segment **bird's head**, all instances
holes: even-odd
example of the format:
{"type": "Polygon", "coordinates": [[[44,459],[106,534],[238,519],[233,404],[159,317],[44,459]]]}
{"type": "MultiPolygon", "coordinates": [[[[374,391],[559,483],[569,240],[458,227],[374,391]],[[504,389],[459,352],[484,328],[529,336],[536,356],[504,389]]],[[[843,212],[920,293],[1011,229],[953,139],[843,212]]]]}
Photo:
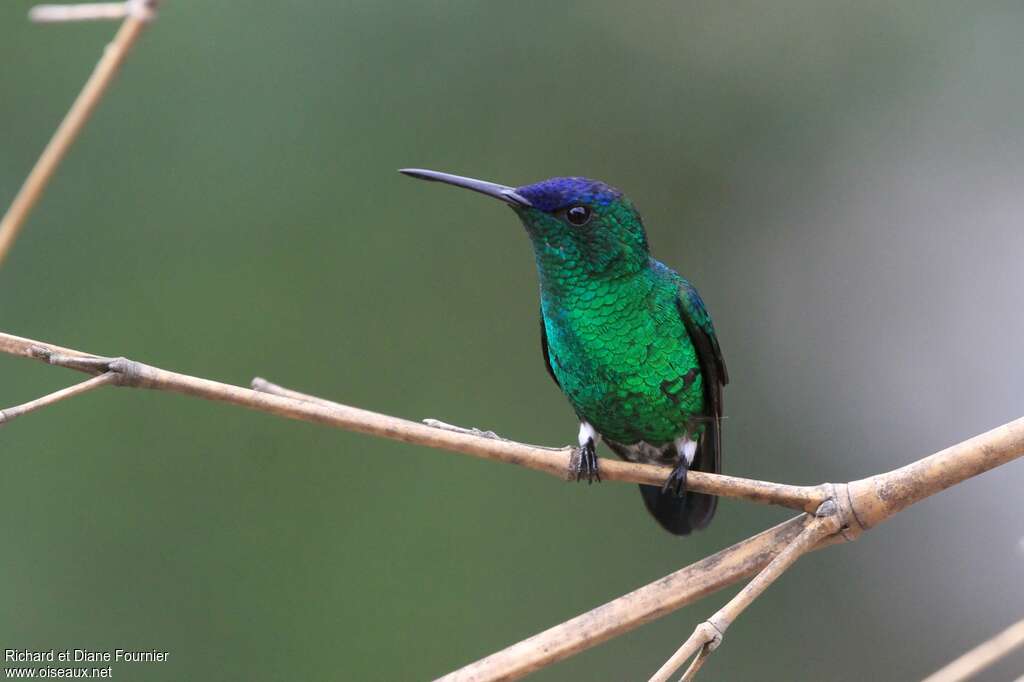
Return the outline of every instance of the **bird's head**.
{"type": "Polygon", "coordinates": [[[516,188],[489,182],[422,169],[402,169],[402,173],[420,179],[442,182],[476,191],[507,203],[518,215],[531,239],[542,278],[617,277],[639,271],[647,265],[649,254],[645,232],[640,216],[629,200],[618,190],[599,181],[581,177],[559,177],[516,188]]]}

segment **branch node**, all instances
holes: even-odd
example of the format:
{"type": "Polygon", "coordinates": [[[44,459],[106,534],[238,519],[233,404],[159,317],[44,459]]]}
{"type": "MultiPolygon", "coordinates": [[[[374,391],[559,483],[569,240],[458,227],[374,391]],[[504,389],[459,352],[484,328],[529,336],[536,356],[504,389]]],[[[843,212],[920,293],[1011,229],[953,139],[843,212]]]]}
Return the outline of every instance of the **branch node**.
{"type": "Polygon", "coordinates": [[[109,357],[63,354],[42,346],[30,346],[28,355],[52,365],[98,375],[109,373],[113,376],[113,384],[123,386],[136,386],[142,383],[143,373],[146,365],[123,357],[109,357]]]}
{"type": "Polygon", "coordinates": [[[110,359],[108,366],[108,371],[116,374],[118,378],[115,384],[125,386],[133,386],[141,384],[143,370],[145,366],[141,363],[122,357],[110,359]]]}
{"type": "Polygon", "coordinates": [[[827,499],[820,505],[814,513],[815,516],[820,518],[835,515],[837,512],[837,507],[833,499],[827,499]]]}
{"type": "Polygon", "coordinates": [[[709,653],[714,651],[722,644],[724,637],[724,630],[728,627],[724,625],[721,629],[714,622],[715,616],[698,625],[698,629],[704,645],[709,653]]]}
{"type": "Polygon", "coordinates": [[[839,534],[848,542],[855,541],[865,531],[865,527],[860,520],[857,514],[850,495],[848,483],[836,484],[828,483],[827,487],[829,491],[829,499],[819,508],[819,512],[828,511],[828,513],[815,513],[818,517],[836,515],[840,523],[839,534]],[[828,504],[833,505],[834,511],[825,509],[828,504]]]}

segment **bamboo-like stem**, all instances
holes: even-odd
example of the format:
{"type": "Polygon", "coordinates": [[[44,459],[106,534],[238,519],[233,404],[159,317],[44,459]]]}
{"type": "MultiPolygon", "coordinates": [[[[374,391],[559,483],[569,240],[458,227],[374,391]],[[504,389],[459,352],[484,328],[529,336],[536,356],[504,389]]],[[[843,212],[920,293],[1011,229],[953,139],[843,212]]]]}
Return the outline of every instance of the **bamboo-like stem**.
{"type": "Polygon", "coordinates": [[[117,375],[109,372],[94,377],[74,385],[49,394],[23,404],[0,410],[0,425],[4,425],[17,417],[66,399],[79,395],[99,387],[110,384],[116,381],[117,375]]]}
{"type": "MultiPolygon", "coordinates": [[[[520,465],[566,480],[573,451],[571,447],[549,448],[482,436],[471,432],[439,428],[274,387],[286,394],[259,391],[169,371],[122,358],[105,358],[0,332],[0,352],[43,360],[52,364],[93,373],[110,371],[118,374],[116,385],[175,392],[211,400],[226,402],[284,417],[317,423],[365,434],[520,465]]],[[[826,486],[794,486],[691,471],[687,485],[694,491],[801,509],[816,508],[829,494],[826,486]]],[[[662,485],[671,471],[669,467],[601,459],[603,479],[662,485]]],[[[254,383],[264,389],[273,385],[258,379],[254,383]]]]}
{"type": "Polygon", "coordinates": [[[921,682],[959,682],[970,679],[1000,659],[1011,653],[1016,649],[1024,645],[1024,619],[1002,631],[990,639],[972,649],[926,678],[921,682]]]}
{"type": "MultiPolygon", "coordinates": [[[[1020,418],[903,468],[849,484],[832,486],[831,502],[835,504],[842,526],[839,534],[828,537],[818,543],[816,549],[838,541],[840,537],[851,540],[864,530],[873,527],[914,502],[941,491],[950,485],[998,466],[1024,455],[1024,418],[1020,418]],[[963,460],[962,470],[956,461],[963,460]]],[[[654,592],[662,601],[655,610],[642,601],[634,601],[635,592],[608,603],[470,664],[440,679],[450,682],[479,682],[517,679],[535,670],[572,655],[700,598],[684,586],[677,592],[654,592]]],[[[636,591],[640,592],[696,569],[699,588],[709,588],[698,593],[703,596],[735,582],[762,568],[797,535],[782,534],[767,541],[763,533],[636,591]],[[705,567],[708,560],[717,580],[713,587],[702,579],[701,568],[705,567]],[[735,563],[746,552],[756,552],[760,560],[746,562],[741,570],[735,563]]],[[[798,518],[786,523],[800,523],[798,518]]]]}
{"type": "Polygon", "coordinates": [[[913,504],[961,482],[1014,460],[1024,454],[1024,417],[968,439],[939,452],[892,471],[848,483],[848,503],[855,512],[856,520],[864,530],[871,528],[913,504]]]}
{"type": "Polygon", "coordinates": [[[695,658],[694,665],[684,674],[684,679],[692,678],[710,653],[719,646],[726,631],[736,618],[801,556],[814,548],[824,538],[837,532],[842,525],[837,515],[833,513],[827,516],[814,518],[794,540],[790,543],[732,599],[711,617],[696,627],[693,633],[651,678],[649,682],[667,682],[673,673],[686,661],[696,654],[700,655],[700,663],[695,658]]]}
{"type": "MultiPolygon", "coordinates": [[[[688,472],[687,487],[692,491],[737,498],[764,504],[772,504],[805,511],[812,511],[830,496],[826,486],[794,486],[695,471],[688,472]]],[[[667,467],[634,464],[606,459],[601,459],[601,478],[649,484],[662,485],[671,469],[667,467]],[[628,477],[633,471],[642,472],[651,467],[656,472],[652,478],[628,477]]],[[[353,409],[342,404],[280,386],[258,376],[250,383],[255,390],[335,409],[353,409]]],[[[499,441],[515,447],[518,443],[478,429],[468,429],[447,424],[434,419],[423,420],[432,427],[494,441],[499,441]]],[[[547,467],[534,467],[531,463],[515,462],[528,467],[546,471],[547,467]]],[[[573,448],[565,447],[557,450],[544,449],[556,452],[572,452],[573,448]]],[[[567,468],[558,475],[564,479],[567,468]]],[[[490,458],[485,453],[481,457],[490,458]]]]}
{"type": "Polygon", "coordinates": [[[697,653],[701,663],[697,664],[697,658],[693,659],[693,665],[685,672],[684,677],[693,677],[714,649],[715,643],[721,640],[722,636],[709,621],[704,621],[697,626],[694,631],[683,644],[662,666],[650,679],[649,682],[667,682],[673,673],[692,656],[697,653]]]}
{"type": "Polygon", "coordinates": [[[128,12],[114,38],[107,46],[92,73],[29,174],[0,223],[0,266],[5,259],[32,209],[38,201],[62,160],[94,111],[125,59],[129,51],[138,39],[148,19],[147,12],[141,11],[128,12]]]}
{"type": "MultiPolygon", "coordinates": [[[[473,432],[434,427],[328,401],[256,380],[258,391],[173,372],[122,358],[106,358],[0,332],[0,351],[93,374],[114,373],[116,385],[167,391],[235,404],[255,410],[385,438],[511,463],[565,478],[573,448],[550,449],[481,435],[473,432]]],[[[452,681],[513,680],[646,623],[762,570],[799,535],[815,517],[802,515],[717,553],[639,589],[459,669],[441,679],[452,681]]],[[[1024,417],[899,469],[847,484],[794,486],[695,472],[689,473],[688,488],[696,492],[733,497],[813,511],[828,503],[840,525],[839,532],[813,543],[814,549],[853,538],[915,502],[959,482],[1024,455],[1024,417]]],[[[670,468],[601,459],[604,479],[659,485],[665,480],[670,468]]]]}
{"type": "Polygon", "coordinates": [[[629,593],[439,678],[437,682],[474,682],[514,680],[629,631],[731,585],[760,571],[802,532],[813,517],[806,514],[796,517],[639,588],[629,593]]]}

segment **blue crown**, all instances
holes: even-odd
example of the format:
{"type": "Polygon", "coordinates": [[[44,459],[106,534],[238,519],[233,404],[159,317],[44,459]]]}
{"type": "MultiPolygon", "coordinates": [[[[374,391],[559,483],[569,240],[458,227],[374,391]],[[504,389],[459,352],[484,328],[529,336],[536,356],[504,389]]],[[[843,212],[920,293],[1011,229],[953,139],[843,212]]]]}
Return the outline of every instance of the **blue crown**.
{"type": "Polygon", "coordinates": [[[577,204],[583,204],[605,206],[619,199],[623,195],[619,190],[599,181],[583,177],[558,177],[517,188],[516,192],[529,200],[533,207],[546,212],[552,212],[577,204]]]}

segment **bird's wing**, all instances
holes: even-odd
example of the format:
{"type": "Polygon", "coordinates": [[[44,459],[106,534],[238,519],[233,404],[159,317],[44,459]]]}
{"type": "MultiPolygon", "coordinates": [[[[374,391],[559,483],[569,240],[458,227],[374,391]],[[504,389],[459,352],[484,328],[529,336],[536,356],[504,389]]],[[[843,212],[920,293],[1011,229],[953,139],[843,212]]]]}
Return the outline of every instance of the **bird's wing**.
{"type": "Polygon", "coordinates": [[[723,412],[722,389],[728,382],[728,373],[711,319],[699,294],[690,282],[684,279],[680,283],[676,304],[680,317],[695,348],[702,375],[706,401],[710,419],[701,446],[701,451],[695,464],[698,470],[716,472],[721,471],[721,420],[723,412]]]}
{"type": "Polygon", "coordinates": [[[729,381],[727,370],[711,318],[696,288],[684,278],[680,284],[677,305],[681,317],[696,348],[703,376],[716,378],[719,386],[727,385],[729,381]]]}
{"type": "Polygon", "coordinates": [[[549,353],[548,338],[547,340],[546,328],[542,311],[539,318],[540,320],[540,335],[542,355],[548,373],[556,384],[561,388],[561,386],[553,370],[549,353]]]}

